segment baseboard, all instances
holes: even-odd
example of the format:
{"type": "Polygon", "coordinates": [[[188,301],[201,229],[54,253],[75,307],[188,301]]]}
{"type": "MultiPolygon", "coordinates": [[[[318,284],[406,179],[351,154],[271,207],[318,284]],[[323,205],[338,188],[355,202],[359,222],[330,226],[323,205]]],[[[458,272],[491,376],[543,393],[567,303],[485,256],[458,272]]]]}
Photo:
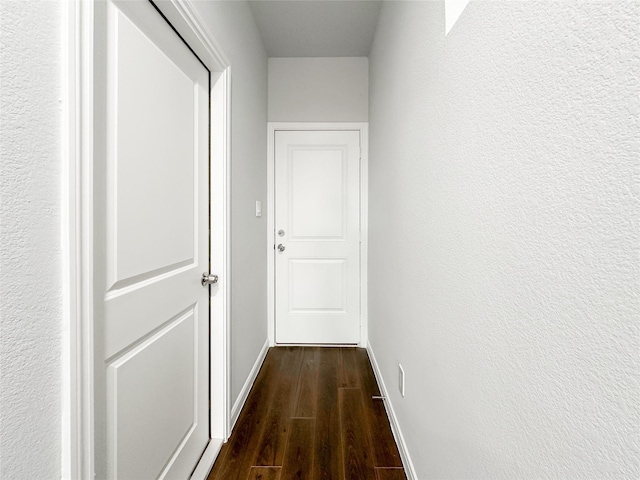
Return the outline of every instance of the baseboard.
{"type": "Polygon", "coordinates": [[[367,349],[374,373],[384,400],[385,409],[389,418],[393,434],[397,444],[405,471],[408,480],[417,480],[415,469],[411,459],[398,421],[380,370],[371,345],[368,342],[367,349]]]}
{"type": "Polygon", "coordinates": [[[206,480],[222,447],[223,443],[222,439],[211,439],[195,469],[190,478],[190,480],[206,480]]]}
{"type": "Polygon", "coordinates": [[[251,389],[255,381],[269,349],[269,340],[267,339],[259,354],[249,375],[231,410],[231,415],[229,433],[230,436],[251,389]]]}

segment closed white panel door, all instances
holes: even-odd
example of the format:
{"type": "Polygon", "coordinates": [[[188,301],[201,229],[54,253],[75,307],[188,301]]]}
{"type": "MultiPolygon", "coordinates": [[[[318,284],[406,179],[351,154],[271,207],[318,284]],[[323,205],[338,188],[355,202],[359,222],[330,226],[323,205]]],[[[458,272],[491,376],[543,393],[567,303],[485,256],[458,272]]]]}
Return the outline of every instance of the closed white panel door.
{"type": "Polygon", "coordinates": [[[360,338],[360,136],[358,131],[276,131],[275,136],[275,201],[276,343],[357,344],[360,338]]]}
{"type": "Polygon", "coordinates": [[[96,319],[95,323],[96,381],[96,467],[99,478],[126,479],[189,478],[209,440],[209,289],[201,285],[202,273],[209,270],[208,228],[209,96],[209,72],[149,2],[97,2],[97,49],[104,48],[104,56],[97,60],[94,104],[96,128],[94,264],[96,319]]]}

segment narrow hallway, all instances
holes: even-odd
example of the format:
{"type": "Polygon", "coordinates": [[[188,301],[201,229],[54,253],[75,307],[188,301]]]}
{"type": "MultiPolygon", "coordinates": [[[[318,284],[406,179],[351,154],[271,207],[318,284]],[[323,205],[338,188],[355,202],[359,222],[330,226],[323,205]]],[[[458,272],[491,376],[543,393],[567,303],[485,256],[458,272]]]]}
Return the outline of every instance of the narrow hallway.
{"type": "Polygon", "coordinates": [[[382,400],[371,398],[380,394],[366,350],[356,348],[277,347],[269,351],[229,441],[224,445],[208,478],[214,480],[277,479],[365,479],[406,479],[382,400]]]}

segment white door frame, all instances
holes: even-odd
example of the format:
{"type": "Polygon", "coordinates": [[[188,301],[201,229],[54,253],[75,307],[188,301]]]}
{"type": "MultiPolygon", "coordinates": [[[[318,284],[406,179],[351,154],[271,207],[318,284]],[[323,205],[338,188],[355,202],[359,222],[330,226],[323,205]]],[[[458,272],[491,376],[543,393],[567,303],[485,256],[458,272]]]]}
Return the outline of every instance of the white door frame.
{"type": "Polygon", "coordinates": [[[360,135],[361,150],[360,171],[360,239],[361,243],[360,256],[360,347],[366,348],[368,335],[367,263],[368,253],[368,123],[362,122],[317,123],[313,122],[268,122],[267,191],[267,281],[268,335],[270,346],[275,346],[275,252],[274,247],[276,242],[275,223],[275,131],[358,131],[360,135]]]}
{"type": "MultiPolygon", "coordinates": [[[[93,110],[94,16],[93,0],[68,0],[62,9],[63,96],[61,149],[62,165],[62,188],[63,300],[64,304],[62,336],[62,479],[94,479],[95,444],[94,421],[93,278],[92,258],[93,254],[93,110]]],[[[210,215],[218,221],[211,225],[210,247],[212,271],[220,276],[219,288],[210,296],[210,396],[211,402],[210,429],[212,439],[191,478],[205,479],[222,444],[230,435],[229,340],[230,270],[229,266],[230,170],[230,63],[189,0],[153,0],[155,5],[211,72],[210,111],[211,140],[210,163],[210,215]]]]}

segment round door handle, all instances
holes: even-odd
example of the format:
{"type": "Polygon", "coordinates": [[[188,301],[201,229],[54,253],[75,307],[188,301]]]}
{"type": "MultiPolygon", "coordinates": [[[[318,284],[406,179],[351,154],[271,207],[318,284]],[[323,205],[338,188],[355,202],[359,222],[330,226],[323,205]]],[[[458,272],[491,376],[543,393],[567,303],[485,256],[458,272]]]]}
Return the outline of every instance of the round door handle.
{"type": "Polygon", "coordinates": [[[280,252],[284,252],[285,250],[285,246],[283,244],[279,244],[277,247],[280,252]]]}
{"type": "Polygon", "coordinates": [[[212,285],[213,284],[217,284],[219,279],[218,275],[212,274],[207,273],[209,272],[205,272],[202,274],[202,278],[201,280],[202,286],[212,285]]]}

